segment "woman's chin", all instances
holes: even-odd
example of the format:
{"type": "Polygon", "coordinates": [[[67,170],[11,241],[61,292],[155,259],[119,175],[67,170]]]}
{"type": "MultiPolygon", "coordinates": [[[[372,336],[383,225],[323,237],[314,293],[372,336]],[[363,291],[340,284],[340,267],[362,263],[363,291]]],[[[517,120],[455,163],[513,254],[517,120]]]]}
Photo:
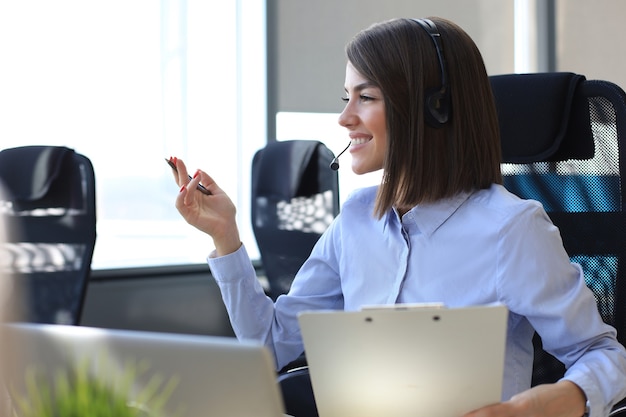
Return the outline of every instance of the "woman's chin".
{"type": "Polygon", "coordinates": [[[355,174],[360,175],[362,175],[374,172],[379,170],[383,168],[379,167],[375,167],[369,166],[363,164],[353,163],[352,166],[352,170],[355,174]]]}

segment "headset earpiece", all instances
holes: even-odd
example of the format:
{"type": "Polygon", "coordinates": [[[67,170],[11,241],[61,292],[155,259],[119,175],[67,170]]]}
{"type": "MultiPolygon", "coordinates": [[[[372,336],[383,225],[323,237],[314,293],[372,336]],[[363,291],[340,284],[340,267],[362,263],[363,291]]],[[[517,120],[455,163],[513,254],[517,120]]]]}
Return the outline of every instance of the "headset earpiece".
{"type": "Polygon", "coordinates": [[[441,75],[440,74],[441,85],[439,88],[429,89],[424,92],[425,108],[425,119],[426,123],[433,127],[441,127],[449,121],[450,105],[449,89],[447,83],[447,74],[445,64],[445,59],[443,53],[443,48],[441,42],[441,36],[434,22],[428,19],[411,19],[421,26],[429,35],[433,41],[438,58],[441,75]]]}
{"type": "Polygon", "coordinates": [[[437,89],[431,89],[426,91],[425,96],[425,119],[428,124],[433,127],[440,127],[447,123],[449,116],[449,98],[447,92],[437,89]]]}

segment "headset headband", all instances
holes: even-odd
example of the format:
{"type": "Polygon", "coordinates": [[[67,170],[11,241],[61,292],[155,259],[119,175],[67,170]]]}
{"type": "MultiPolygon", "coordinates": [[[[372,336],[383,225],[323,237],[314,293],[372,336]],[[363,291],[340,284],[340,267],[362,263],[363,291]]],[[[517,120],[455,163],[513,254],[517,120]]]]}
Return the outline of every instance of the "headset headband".
{"type": "Polygon", "coordinates": [[[449,117],[448,89],[447,80],[447,74],[443,52],[443,48],[441,40],[441,36],[434,22],[429,19],[411,19],[422,27],[428,33],[434,44],[439,62],[441,87],[433,93],[427,94],[426,99],[427,108],[434,120],[428,120],[431,125],[438,127],[446,123],[449,117]]]}

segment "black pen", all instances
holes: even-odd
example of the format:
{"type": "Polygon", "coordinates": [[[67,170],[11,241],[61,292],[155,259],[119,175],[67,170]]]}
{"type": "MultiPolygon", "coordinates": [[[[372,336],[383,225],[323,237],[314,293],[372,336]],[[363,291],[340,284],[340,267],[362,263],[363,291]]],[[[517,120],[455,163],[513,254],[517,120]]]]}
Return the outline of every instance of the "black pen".
{"type": "MultiPolygon", "coordinates": [[[[201,192],[206,195],[211,195],[211,192],[207,189],[201,184],[198,184],[196,188],[201,192]]],[[[168,164],[174,171],[178,172],[176,166],[172,161],[167,158],[165,158],[165,159],[168,164]]],[[[193,178],[192,176],[188,175],[190,182],[193,178]]]]}

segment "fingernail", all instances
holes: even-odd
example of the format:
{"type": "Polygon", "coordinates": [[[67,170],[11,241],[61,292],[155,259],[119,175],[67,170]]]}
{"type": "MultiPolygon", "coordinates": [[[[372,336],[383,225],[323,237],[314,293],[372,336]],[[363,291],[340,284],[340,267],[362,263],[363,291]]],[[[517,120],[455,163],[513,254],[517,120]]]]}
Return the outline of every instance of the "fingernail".
{"type": "Polygon", "coordinates": [[[198,176],[200,172],[199,171],[198,169],[193,176],[194,179],[198,176]]]}
{"type": "Polygon", "coordinates": [[[184,185],[180,188],[179,192],[182,192],[184,189],[185,191],[186,185],[184,185]]]}

